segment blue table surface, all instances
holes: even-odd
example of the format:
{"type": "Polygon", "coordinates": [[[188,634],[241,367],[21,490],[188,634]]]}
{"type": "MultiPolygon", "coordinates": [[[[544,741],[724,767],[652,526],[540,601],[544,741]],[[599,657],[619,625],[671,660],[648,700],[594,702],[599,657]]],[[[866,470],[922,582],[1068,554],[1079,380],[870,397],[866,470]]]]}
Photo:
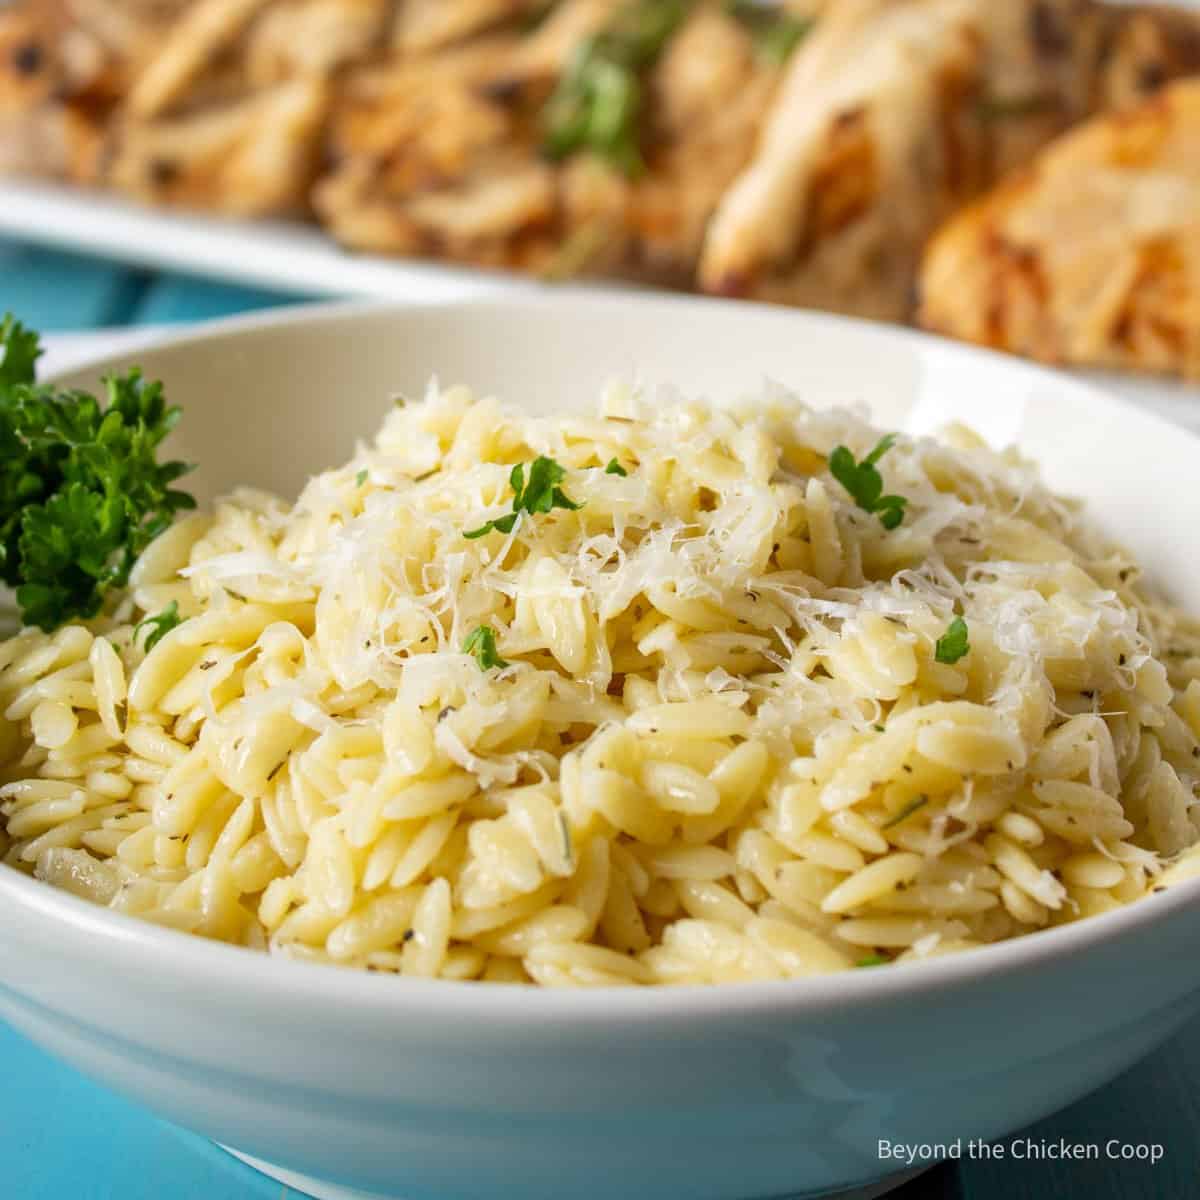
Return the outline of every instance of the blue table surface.
{"type": "MultiPolygon", "coordinates": [[[[171,1127],[143,1110],[109,1094],[48,1057],[0,1023],[0,1155],[4,1163],[0,1200],[286,1200],[297,1194],[256,1173],[197,1136],[171,1127]]],[[[1106,1087],[1019,1135],[1044,1146],[1071,1143],[1162,1145],[1164,1157],[1156,1164],[1103,1160],[1082,1162],[997,1160],[948,1163],[935,1168],[893,1194],[901,1200],[1072,1200],[1076,1197],[1131,1200],[1196,1200],[1200,1195],[1200,1104],[1194,1082],[1200,1075],[1200,1019],[1167,1046],[1106,1087]]],[[[296,297],[197,279],[153,273],[0,240],[0,313],[10,309],[29,324],[46,332],[191,321],[294,302],[296,297]]]]}

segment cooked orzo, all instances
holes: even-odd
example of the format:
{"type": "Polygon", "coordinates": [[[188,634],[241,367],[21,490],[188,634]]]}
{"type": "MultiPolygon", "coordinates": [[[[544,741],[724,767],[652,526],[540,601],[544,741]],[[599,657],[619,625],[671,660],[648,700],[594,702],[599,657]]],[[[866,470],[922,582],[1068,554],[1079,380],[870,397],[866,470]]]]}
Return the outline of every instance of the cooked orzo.
{"type": "Polygon", "coordinates": [[[310,482],[295,505],[249,489],[176,523],[139,558],[128,593],[103,616],[0,643],[0,852],[7,863],[109,908],[189,932],[299,958],[416,976],[554,985],[694,983],[795,977],[942,954],[1102,913],[1197,869],[1187,852],[1200,832],[1200,626],[1147,596],[1133,561],[1041,485],[1030,465],[955,428],[942,440],[884,437],[851,412],[813,412],[783,393],[723,411],[611,387],[594,417],[545,420],[453,388],[391,410],[374,445],[310,482]]]}

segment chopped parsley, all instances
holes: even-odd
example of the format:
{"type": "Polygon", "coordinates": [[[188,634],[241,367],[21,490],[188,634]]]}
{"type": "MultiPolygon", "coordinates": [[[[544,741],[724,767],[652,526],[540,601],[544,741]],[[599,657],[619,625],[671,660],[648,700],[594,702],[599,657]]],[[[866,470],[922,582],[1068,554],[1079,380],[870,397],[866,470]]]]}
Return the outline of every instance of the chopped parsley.
{"type": "Polygon", "coordinates": [[[499,655],[496,645],[496,632],[491,626],[483,625],[476,628],[463,643],[463,652],[474,656],[482,671],[510,666],[509,662],[499,655]]]}
{"type": "Polygon", "coordinates": [[[864,957],[860,959],[855,963],[855,967],[860,968],[864,968],[887,964],[891,961],[888,957],[876,953],[864,957]]]}
{"type": "Polygon", "coordinates": [[[743,24],[753,36],[758,53],[766,61],[774,65],[783,65],[816,24],[812,19],[792,14],[777,7],[750,0],[727,0],[726,10],[743,24]]]}
{"type": "Polygon", "coordinates": [[[963,617],[955,617],[949,625],[945,634],[937,639],[935,646],[935,660],[939,663],[953,665],[969,653],[968,626],[963,617]]]}
{"type": "Polygon", "coordinates": [[[162,612],[146,618],[134,627],[134,639],[138,637],[143,629],[149,629],[144,641],[144,649],[147,654],[170,632],[183,623],[185,619],[179,615],[178,602],[173,600],[162,612]]]}
{"type": "Polygon", "coordinates": [[[859,464],[849,449],[842,445],[837,446],[830,455],[829,466],[832,474],[851,496],[859,507],[869,513],[877,514],[885,529],[892,530],[902,523],[908,501],[906,497],[883,494],[883,481],[876,465],[882,457],[895,443],[896,434],[888,434],[880,440],[871,452],[859,464]]]}
{"type": "Polygon", "coordinates": [[[605,468],[605,474],[627,477],[628,473],[626,469],[622,467],[614,456],[610,461],[605,468]]]}
{"type": "Polygon", "coordinates": [[[526,485],[524,464],[515,465],[510,475],[510,485],[514,493],[511,513],[491,521],[477,529],[464,532],[464,537],[474,540],[494,530],[506,534],[511,532],[521,513],[549,513],[555,507],[574,511],[584,507],[566,496],[558,485],[562,482],[567,471],[553,459],[540,455],[530,466],[528,483],[526,485]]]}
{"type": "Polygon", "coordinates": [[[157,449],[177,423],[181,410],[165,406],[161,384],[145,382],[137,369],[104,379],[104,402],[83,391],[67,391],[35,383],[35,363],[40,354],[39,338],[10,315],[0,321],[0,579],[15,590],[24,623],[51,631],[68,620],[96,617],[111,592],[125,587],[137,556],[171,523],[176,512],[194,507],[193,497],[170,486],[192,468],[183,462],[157,462],[157,449]]]}
{"type": "Polygon", "coordinates": [[[366,483],[369,476],[369,471],[366,469],[361,469],[356,476],[356,485],[359,489],[366,483]]]}
{"type": "Polygon", "coordinates": [[[922,794],[903,807],[898,813],[883,824],[881,828],[885,830],[898,825],[930,802],[927,795],[922,794]]]}
{"type": "Polygon", "coordinates": [[[556,162],[582,151],[591,151],[630,178],[644,171],[640,128],[644,97],[643,76],[657,59],[690,10],[694,0],[626,0],[605,29],[580,43],[543,112],[543,153],[556,162]]]}
{"type": "Polygon", "coordinates": [[[570,826],[565,812],[560,809],[557,813],[558,824],[562,840],[564,857],[567,864],[573,868],[575,863],[573,841],[570,826]]]}

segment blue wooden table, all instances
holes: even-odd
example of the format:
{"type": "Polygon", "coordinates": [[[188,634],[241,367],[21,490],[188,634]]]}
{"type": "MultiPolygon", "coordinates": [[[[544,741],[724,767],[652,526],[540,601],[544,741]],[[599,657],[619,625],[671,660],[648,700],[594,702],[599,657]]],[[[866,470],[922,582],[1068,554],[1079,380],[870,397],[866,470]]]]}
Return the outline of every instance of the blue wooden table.
{"type": "MultiPolygon", "coordinates": [[[[295,1194],[239,1163],[198,1137],[172,1128],[142,1110],[113,1097],[50,1059],[0,1024],[0,1200],[284,1200],[295,1194]]],[[[940,1165],[893,1194],[901,1200],[1115,1200],[1199,1200],[1200,1192],[1200,1102],[1200,1020],[1168,1046],[1101,1091],[1008,1141],[1005,1158],[940,1165]],[[1015,1160],[1027,1137],[1040,1148],[1079,1143],[1099,1145],[1102,1158],[1084,1162],[1015,1160]],[[1155,1165],[1103,1158],[1110,1140],[1129,1146],[1161,1144],[1164,1158],[1155,1165]]],[[[163,276],[0,241],[0,313],[10,308],[31,326],[49,332],[191,321],[296,301],[293,297],[175,276],[163,276]]]]}

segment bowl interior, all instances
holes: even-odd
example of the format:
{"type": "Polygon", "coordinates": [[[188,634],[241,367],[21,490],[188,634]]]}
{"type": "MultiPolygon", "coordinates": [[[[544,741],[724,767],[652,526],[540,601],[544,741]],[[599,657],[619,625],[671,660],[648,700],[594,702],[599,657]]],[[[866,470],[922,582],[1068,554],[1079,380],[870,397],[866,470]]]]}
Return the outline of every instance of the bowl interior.
{"type": "MultiPolygon", "coordinates": [[[[358,440],[371,438],[396,395],[419,396],[434,375],[444,384],[463,383],[542,413],[586,409],[614,377],[676,387],[684,395],[722,401],[760,391],[765,380],[780,381],[815,406],[863,405],[881,427],[928,433],[954,420],[967,422],[996,446],[1015,444],[1039,461],[1051,485],[1084,500],[1110,533],[1129,546],[1176,600],[1200,607],[1200,567],[1190,553],[1191,532],[1200,520],[1200,491],[1191,486],[1200,440],[1061,374],[902,330],[804,312],[673,298],[579,298],[564,294],[412,308],[335,306],[232,322],[129,356],[167,384],[169,399],[185,407],[175,450],[201,466],[188,483],[204,502],[247,483],[293,497],[311,474],[346,461],[358,440]]],[[[92,383],[112,362],[69,374],[72,384],[92,383]]]]}
{"type": "MultiPolygon", "coordinates": [[[[665,298],[577,298],[564,293],[423,307],[325,306],[224,323],[62,376],[71,385],[92,385],[108,370],[135,362],[166,382],[169,398],[186,410],[174,449],[201,465],[189,482],[203,502],[247,483],[294,496],[310,475],[346,460],[358,440],[371,438],[396,394],[419,395],[433,374],[547,413],[589,407],[607,381],[620,376],[720,401],[758,392],[767,378],[794,389],[813,406],[862,405],[881,427],[928,433],[954,420],[967,422],[996,446],[1014,444],[1039,461],[1051,486],[1084,499],[1101,525],[1127,544],[1176,601],[1200,613],[1200,567],[1191,551],[1192,530],[1200,523],[1200,490],[1191,486],[1200,439],[1064,375],[915,333],[818,314],[701,300],[665,298]]],[[[940,960],[915,972],[870,973],[803,990],[815,1002],[929,986],[1045,959],[1132,931],[1200,902],[1199,879],[1142,906],[973,954],[940,960]]],[[[155,959],[169,953],[175,970],[192,963],[201,975],[238,952],[117,918],[15,875],[0,879],[0,888],[62,930],[77,929],[84,945],[99,937],[155,959]]],[[[361,997],[382,980],[297,967],[288,976],[322,993],[361,997]]],[[[289,964],[241,957],[239,979],[258,978],[268,992],[289,964]]],[[[595,1005],[596,1019],[608,1019],[610,999],[595,1005]]],[[[712,997],[694,1003],[724,1008],[729,1001],[712,997]]],[[[457,987],[436,988],[440,1003],[457,987]]],[[[574,1015],[589,1006],[572,996],[574,1015]]]]}

